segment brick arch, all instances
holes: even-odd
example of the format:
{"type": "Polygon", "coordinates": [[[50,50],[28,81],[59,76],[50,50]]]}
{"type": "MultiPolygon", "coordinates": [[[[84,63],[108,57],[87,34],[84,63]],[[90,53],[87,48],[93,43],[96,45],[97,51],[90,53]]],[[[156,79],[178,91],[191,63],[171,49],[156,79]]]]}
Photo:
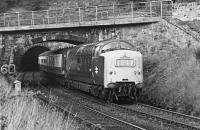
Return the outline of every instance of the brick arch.
{"type": "Polygon", "coordinates": [[[26,47],[25,46],[24,53],[25,53],[30,49],[37,46],[42,46],[48,48],[50,50],[54,50],[62,48],[76,46],[74,45],[69,43],[63,42],[49,41],[51,42],[43,42],[35,44],[30,45],[26,47]]]}
{"type": "Polygon", "coordinates": [[[37,47],[45,47],[50,50],[52,50],[51,47],[39,44],[35,44],[27,46],[24,48],[24,50],[23,54],[24,54],[31,49],[37,47]]]}

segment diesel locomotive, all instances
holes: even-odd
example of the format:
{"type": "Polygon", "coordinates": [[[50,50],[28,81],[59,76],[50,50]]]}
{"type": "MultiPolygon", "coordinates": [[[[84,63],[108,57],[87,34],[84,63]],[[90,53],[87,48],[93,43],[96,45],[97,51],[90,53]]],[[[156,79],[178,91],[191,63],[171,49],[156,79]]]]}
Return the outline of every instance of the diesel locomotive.
{"type": "Polygon", "coordinates": [[[63,85],[90,93],[95,96],[108,101],[113,102],[113,100],[117,100],[121,97],[129,98],[135,100],[136,100],[140,93],[142,89],[143,79],[143,62],[142,55],[139,51],[134,51],[132,44],[125,40],[119,39],[111,39],[94,43],[78,45],[72,48],[66,48],[52,51],[48,51],[43,53],[39,55],[38,59],[38,63],[40,67],[40,71],[46,75],[54,77],[54,79],[63,85]]]}

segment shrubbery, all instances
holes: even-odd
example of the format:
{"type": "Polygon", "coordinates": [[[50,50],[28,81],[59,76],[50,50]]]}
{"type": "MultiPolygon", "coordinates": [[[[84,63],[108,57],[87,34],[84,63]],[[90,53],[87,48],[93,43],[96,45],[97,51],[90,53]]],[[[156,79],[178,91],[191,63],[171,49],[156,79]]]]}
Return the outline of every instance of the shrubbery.
{"type": "Polygon", "coordinates": [[[18,95],[16,95],[14,90],[12,88],[7,82],[4,77],[0,75],[0,129],[3,130],[56,130],[65,130],[69,129],[72,130],[77,129],[80,127],[73,118],[69,117],[65,114],[61,112],[47,104],[45,104],[32,96],[36,93],[34,93],[30,91],[24,91],[22,92],[18,95]]]}
{"type": "Polygon", "coordinates": [[[49,9],[47,8],[51,5],[49,5],[49,1],[43,0],[1,0],[0,3],[0,12],[3,13],[1,12],[6,12],[11,9],[14,8],[24,8],[26,10],[32,10],[30,11],[40,10],[49,9]]]}
{"type": "Polygon", "coordinates": [[[159,106],[188,114],[194,114],[199,115],[200,105],[199,106],[200,98],[200,58],[199,53],[200,55],[200,50],[193,47],[190,48],[178,49],[175,51],[169,52],[169,54],[158,60],[152,57],[148,57],[150,58],[145,63],[146,68],[143,69],[150,69],[146,73],[145,88],[143,95],[143,101],[149,102],[154,105],[159,106]]]}
{"type": "Polygon", "coordinates": [[[6,12],[11,9],[14,8],[24,8],[24,10],[32,11],[43,10],[49,9],[52,6],[65,6],[65,4],[70,4],[70,5],[66,5],[67,7],[71,5],[71,4],[78,6],[88,6],[88,2],[90,6],[95,5],[110,5],[110,3],[117,3],[122,4],[132,2],[136,2],[147,1],[145,0],[116,0],[112,1],[102,0],[85,0],[81,1],[77,0],[48,0],[50,1],[44,0],[1,0],[0,3],[0,12],[6,12]]]}

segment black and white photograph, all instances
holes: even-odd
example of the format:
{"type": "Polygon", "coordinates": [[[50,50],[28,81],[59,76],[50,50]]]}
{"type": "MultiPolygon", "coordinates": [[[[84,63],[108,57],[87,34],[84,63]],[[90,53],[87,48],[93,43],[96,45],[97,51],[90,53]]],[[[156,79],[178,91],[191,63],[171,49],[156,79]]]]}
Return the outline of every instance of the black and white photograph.
{"type": "Polygon", "coordinates": [[[200,130],[200,0],[0,0],[0,130],[200,130]]]}

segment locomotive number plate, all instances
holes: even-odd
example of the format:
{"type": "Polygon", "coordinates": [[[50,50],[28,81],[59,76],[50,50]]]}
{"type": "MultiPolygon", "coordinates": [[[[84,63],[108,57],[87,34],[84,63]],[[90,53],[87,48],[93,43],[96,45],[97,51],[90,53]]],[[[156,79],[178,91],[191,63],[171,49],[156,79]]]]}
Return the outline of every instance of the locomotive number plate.
{"type": "Polygon", "coordinates": [[[117,59],[116,62],[116,66],[119,67],[135,67],[135,64],[134,59],[117,59]]]}

